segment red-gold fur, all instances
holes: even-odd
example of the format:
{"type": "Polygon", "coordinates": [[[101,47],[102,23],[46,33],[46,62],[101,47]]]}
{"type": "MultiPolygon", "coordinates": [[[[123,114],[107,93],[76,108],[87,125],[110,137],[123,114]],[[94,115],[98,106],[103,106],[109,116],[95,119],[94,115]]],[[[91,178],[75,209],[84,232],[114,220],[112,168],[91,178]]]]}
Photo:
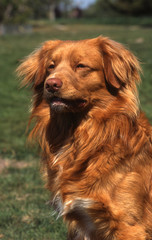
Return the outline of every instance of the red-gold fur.
{"type": "Polygon", "coordinates": [[[102,36],[97,38],[78,41],[48,41],[39,49],[26,58],[18,69],[19,75],[24,77],[22,85],[31,85],[33,92],[33,104],[31,118],[36,120],[30,137],[38,139],[42,149],[44,169],[47,175],[47,187],[52,193],[54,206],[58,212],[68,224],[68,240],[152,240],[152,148],[151,127],[143,113],[139,109],[139,103],[136,85],[140,80],[139,74],[140,68],[137,60],[134,55],[127,50],[120,44],[102,36]]]}

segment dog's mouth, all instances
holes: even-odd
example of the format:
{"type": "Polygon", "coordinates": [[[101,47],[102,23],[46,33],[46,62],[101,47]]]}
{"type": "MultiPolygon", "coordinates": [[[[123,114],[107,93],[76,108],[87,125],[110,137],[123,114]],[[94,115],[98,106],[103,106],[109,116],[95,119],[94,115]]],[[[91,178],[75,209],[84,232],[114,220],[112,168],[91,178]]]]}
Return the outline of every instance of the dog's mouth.
{"type": "Polygon", "coordinates": [[[87,105],[87,101],[83,99],[79,99],[71,100],[57,97],[53,97],[48,100],[50,101],[48,101],[51,107],[51,108],[56,109],[61,109],[65,108],[63,109],[68,109],[79,110],[83,108],[87,105]]]}

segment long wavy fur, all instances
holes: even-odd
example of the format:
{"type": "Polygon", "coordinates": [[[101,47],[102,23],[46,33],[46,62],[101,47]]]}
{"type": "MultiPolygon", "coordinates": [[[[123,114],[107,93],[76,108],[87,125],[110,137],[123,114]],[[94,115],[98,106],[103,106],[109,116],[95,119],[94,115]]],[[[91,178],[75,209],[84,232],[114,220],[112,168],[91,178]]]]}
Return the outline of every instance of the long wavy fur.
{"type": "MultiPolygon", "coordinates": [[[[54,198],[54,202],[59,200],[62,207],[58,210],[68,224],[69,232],[68,239],[75,240],[118,240],[129,240],[134,239],[139,240],[152,239],[152,152],[151,127],[146,118],[139,108],[139,103],[136,85],[140,82],[140,67],[136,57],[121,45],[107,38],[99,37],[100,38],[89,40],[84,40],[75,42],[49,41],[25,59],[18,69],[18,73],[23,79],[23,84],[31,86],[33,93],[33,103],[30,120],[34,119],[35,123],[34,127],[30,134],[30,138],[37,139],[42,149],[43,157],[43,161],[47,174],[47,187],[53,194],[54,198]],[[91,45],[90,52],[97,48],[101,55],[105,87],[98,91],[91,92],[91,103],[89,107],[83,111],[77,112],[52,112],[49,105],[45,100],[43,96],[43,91],[45,79],[47,74],[46,69],[47,59],[58,49],[62,48],[65,43],[65,52],[67,44],[75,44],[77,51],[83,51],[83,44],[88,44],[88,49],[91,45]]],[[[78,87],[86,94],[85,85],[88,82],[80,82],[78,87]]],[[[96,62],[96,58],[91,60],[96,62]]]]}

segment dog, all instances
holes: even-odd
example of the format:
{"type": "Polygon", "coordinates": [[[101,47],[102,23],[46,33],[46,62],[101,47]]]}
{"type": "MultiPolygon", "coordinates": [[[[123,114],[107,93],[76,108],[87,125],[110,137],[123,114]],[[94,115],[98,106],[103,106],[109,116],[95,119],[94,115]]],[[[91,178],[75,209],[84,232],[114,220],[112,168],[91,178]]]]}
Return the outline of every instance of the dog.
{"type": "Polygon", "coordinates": [[[62,216],[68,227],[68,240],[152,240],[152,129],[144,113],[140,111],[137,86],[140,81],[140,75],[141,69],[137,58],[121,44],[102,36],[96,38],[76,41],[62,41],[58,40],[48,41],[26,58],[17,69],[19,75],[22,79],[22,85],[31,86],[33,94],[33,100],[30,121],[35,120],[35,124],[30,134],[30,138],[37,139],[42,149],[42,159],[44,171],[47,176],[47,187],[52,194],[52,202],[59,216],[62,216]]]}

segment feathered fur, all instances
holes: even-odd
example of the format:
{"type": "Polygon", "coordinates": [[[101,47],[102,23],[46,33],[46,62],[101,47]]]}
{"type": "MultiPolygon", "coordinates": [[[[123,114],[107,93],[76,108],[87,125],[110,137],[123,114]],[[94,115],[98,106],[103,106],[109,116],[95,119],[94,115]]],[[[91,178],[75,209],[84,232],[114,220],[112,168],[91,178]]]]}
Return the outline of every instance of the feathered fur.
{"type": "Polygon", "coordinates": [[[140,66],[135,56],[118,43],[103,37],[94,39],[75,41],[49,41],[23,61],[18,69],[19,75],[23,77],[23,85],[31,85],[33,92],[33,105],[30,119],[35,119],[35,126],[30,134],[31,138],[37,139],[42,149],[43,159],[47,175],[47,188],[52,192],[55,206],[68,224],[68,240],[152,240],[152,148],[151,127],[143,113],[140,112],[136,84],[140,82],[140,66]],[[50,96],[46,95],[46,83],[51,77],[60,79],[63,84],[61,88],[50,96]],[[55,103],[56,108],[51,107],[50,97],[58,97],[60,104],[55,103]],[[79,105],[77,99],[83,99],[83,106],[79,105]],[[67,107],[62,99],[69,100],[69,106],[67,107]],[[52,62],[54,67],[50,69],[52,62]]]}

